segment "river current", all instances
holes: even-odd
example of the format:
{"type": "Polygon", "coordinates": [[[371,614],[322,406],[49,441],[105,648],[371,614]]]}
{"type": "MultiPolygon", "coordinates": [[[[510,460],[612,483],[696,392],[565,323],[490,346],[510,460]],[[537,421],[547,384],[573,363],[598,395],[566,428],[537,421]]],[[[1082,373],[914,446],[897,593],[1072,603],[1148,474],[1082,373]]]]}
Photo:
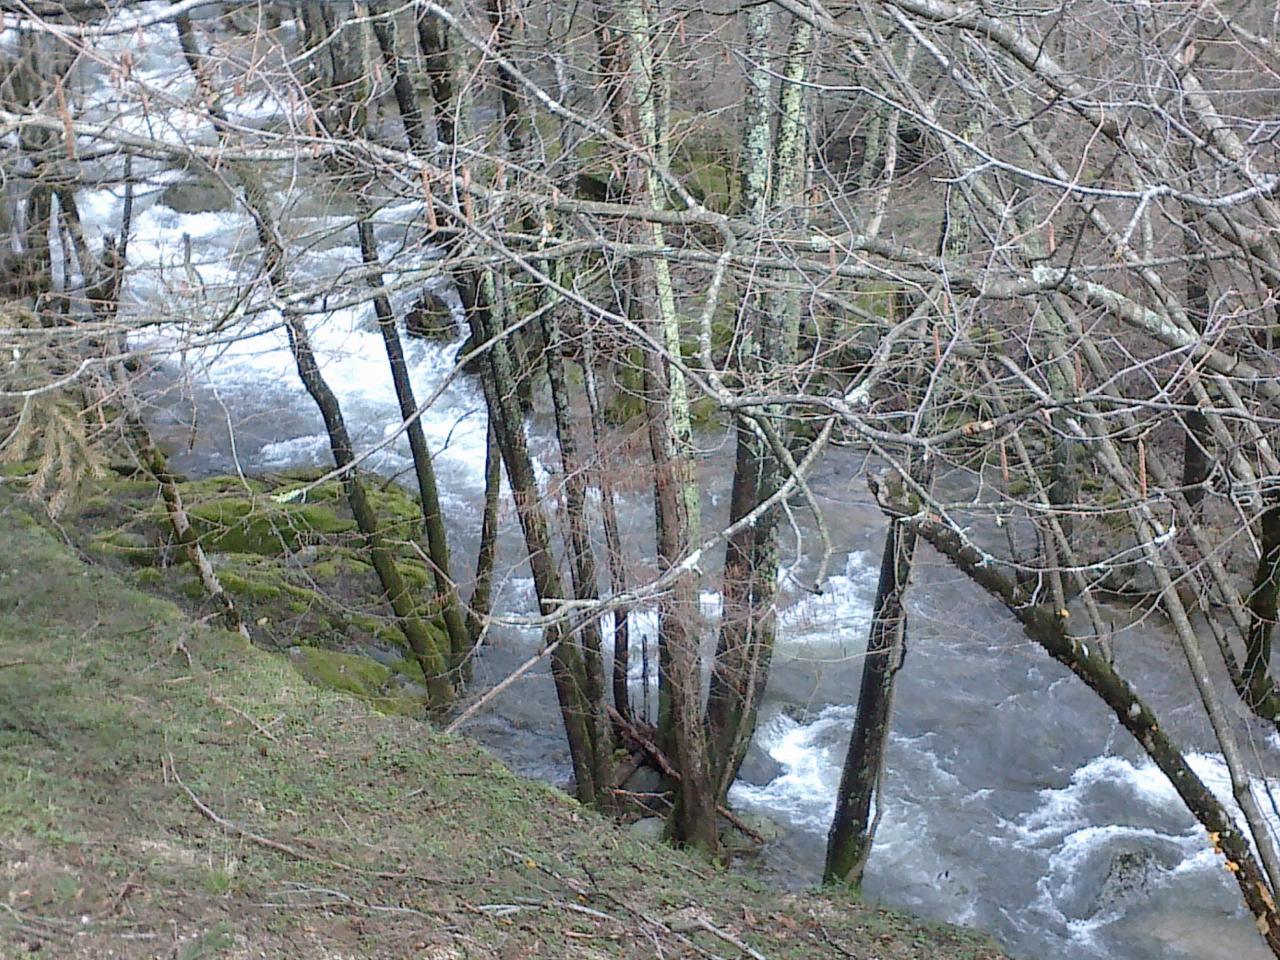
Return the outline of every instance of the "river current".
{"type": "MultiPolygon", "coordinates": [[[[1015,957],[1074,960],[1187,957],[1250,960],[1267,956],[1220,861],[1163,777],[1088,691],[1026,640],[1003,610],[926,550],[910,592],[910,642],[896,700],[882,817],[867,876],[866,895],[891,906],[992,931],[1015,957]]],[[[805,550],[793,559],[781,588],[779,649],[744,778],[731,791],[733,806],[774,819],[782,833],[747,867],[786,887],[816,882],[852,718],[884,527],[861,481],[862,455],[845,449],[827,455],[813,481],[838,552],[833,574],[814,595],[799,586],[812,571],[813,531],[798,517],[805,550]]],[[[319,416],[298,381],[277,316],[267,311],[256,320],[256,335],[197,349],[175,325],[137,334],[132,343],[157,349],[147,383],[155,432],[176,450],[175,467],[192,475],[266,471],[331,462],[319,416]]],[[[248,219],[234,210],[182,213],[163,202],[163,188],[180,173],[155,169],[138,197],[126,312],[134,316],[215,310],[199,294],[243,279],[253,235],[248,219]]],[[[452,372],[456,346],[406,340],[410,370],[419,399],[441,390],[423,421],[436,464],[458,564],[474,558],[483,484],[485,417],[477,384],[452,372]]],[[[337,393],[361,450],[387,442],[401,423],[381,343],[366,307],[316,314],[310,324],[324,374],[337,393]]],[[[1131,622],[1128,612],[1114,611],[1116,660],[1188,746],[1196,769],[1225,798],[1230,794],[1224,765],[1199,721],[1177,652],[1157,622],[1131,622]]],[[[524,774],[564,784],[570,767],[546,664],[519,681],[470,724],[468,731],[524,774]]],[[[507,510],[499,568],[501,610],[530,610],[532,593],[513,517],[507,510]]],[[[731,452],[723,434],[702,436],[706,526],[722,519],[727,509],[731,452]]],[[[537,635],[500,629],[478,665],[476,686],[496,682],[537,648],[537,635]]],[[[359,263],[353,233],[313,246],[298,262],[311,278],[332,277],[359,263]]],[[[77,197],[90,240],[120,229],[120,190],[82,190],[77,197]]],[[[625,538],[647,555],[652,539],[652,504],[642,490],[619,502],[625,538]]],[[[140,51],[137,71],[182,92],[172,43],[155,33],[150,49],[140,51]]],[[[366,464],[387,475],[403,474],[411,466],[402,436],[371,454],[366,464]]],[[[653,641],[654,615],[633,611],[632,634],[653,641]]],[[[1277,745],[1255,729],[1245,749],[1274,755],[1277,745]]],[[[248,100],[228,109],[271,113],[280,105],[248,100]]],[[[193,124],[171,117],[164,128],[175,137],[188,135],[193,124]]],[[[720,602],[709,575],[702,603],[712,615],[720,602]]],[[[388,215],[381,234],[403,232],[388,215]]]]}

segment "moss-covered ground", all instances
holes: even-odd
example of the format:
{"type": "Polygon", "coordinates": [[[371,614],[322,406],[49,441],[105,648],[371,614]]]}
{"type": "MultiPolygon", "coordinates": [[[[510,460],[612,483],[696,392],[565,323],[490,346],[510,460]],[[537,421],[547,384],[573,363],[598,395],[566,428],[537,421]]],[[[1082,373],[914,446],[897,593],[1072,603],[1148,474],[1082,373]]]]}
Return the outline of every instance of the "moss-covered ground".
{"type": "Polygon", "coordinates": [[[550,787],[518,779],[483,751],[410,718],[379,713],[368,702],[304,682],[286,657],[195,622],[175,604],[144,593],[110,564],[94,563],[30,517],[26,505],[0,490],[0,956],[220,958],[477,957],[737,957],[980,958],[999,954],[975,934],[927,925],[842,898],[780,895],[690,856],[634,838],[550,787]]]}

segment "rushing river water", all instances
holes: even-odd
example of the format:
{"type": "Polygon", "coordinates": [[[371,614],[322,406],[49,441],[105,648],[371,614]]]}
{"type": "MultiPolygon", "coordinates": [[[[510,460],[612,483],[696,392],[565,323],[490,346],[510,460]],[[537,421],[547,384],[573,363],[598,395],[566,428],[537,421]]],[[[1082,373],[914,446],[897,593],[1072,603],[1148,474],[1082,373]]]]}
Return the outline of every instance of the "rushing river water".
{"type": "MultiPolygon", "coordinates": [[[[909,653],[900,681],[889,753],[885,808],[867,878],[868,896],[931,917],[992,930],[1015,956],[1043,958],[1260,958],[1266,955],[1220,862],[1167,783],[1084,687],[1027,642],[1008,616],[960,576],[926,552],[911,591],[909,653]]],[[[745,777],[730,794],[734,806],[773,818],[783,831],[752,866],[783,886],[816,881],[853,712],[883,530],[882,520],[866,500],[857,453],[832,450],[813,479],[839,553],[834,573],[819,596],[783,584],[779,649],[745,777]]],[[[262,315],[258,335],[196,351],[165,330],[144,341],[166,348],[148,383],[156,401],[152,426],[183,451],[174,462],[187,473],[256,472],[329,461],[319,417],[297,379],[277,317],[262,315]]],[[[233,284],[245,274],[237,255],[253,242],[250,223],[237,212],[180,213],[162,202],[159,188],[140,194],[127,295],[135,312],[202,310],[199,285],[233,284]],[[183,234],[190,237],[192,260],[184,263],[183,234]]],[[[382,345],[364,308],[317,316],[311,327],[325,375],[339,396],[359,447],[375,446],[400,424],[382,345]]],[[[479,390],[467,378],[455,378],[443,388],[425,420],[459,563],[473,558],[483,484],[484,418],[479,390]]],[[[508,690],[468,730],[523,773],[564,783],[570,766],[545,663],[508,690]]],[[[1184,670],[1158,624],[1131,624],[1117,611],[1115,645],[1120,664],[1193,751],[1192,764],[1224,797],[1229,794],[1224,766],[1197,720],[1184,670]]],[[[537,648],[538,636],[500,630],[478,666],[477,684],[494,683],[537,648]]],[[[533,598],[512,516],[506,515],[500,604],[527,610],[533,598]]],[[[730,452],[722,436],[703,437],[707,524],[726,511],[730,452]]],[[[455,348],[408,341],[409,365],[420,399],[445,383],[455,348]]],[[[311,277],[332,276],[359,262],[353,236],[313,248],[300,263],[311,277]]],[[[120,193],[101,189],[78,196],[90,236],[119,229],[120,193]]],[[[633,493],[619,505],[629,543],[652,543],[650,499],[633,493]]],[[[173,43],[154,31],[135,69],[154,79],[175,68],[173,43]]],[[[389,475],[411,466],[402,437],[371,457],[369,465],[389,475]]],[[[637,610],[632,632],[653,639],[654,615],[637,610]]],[[[188,135],[193,123],[152,119],[175,137],[188,135]]],[[[1246,746],[1273,753],[1276,745],[1256,738],[1246,746]]],[[[272,111],[271,104],[247,103],[229,109],[272,111]]],[[[703,605],[713,614],[719,597],[705,592],[703,605]]],[[[813,561],[804,558],[792,573],[801,579],[813,561]]],[[[155,170],[157,186],[179,175],[155,170]]]]}
{"type": "MultiPolygon", "coordinates": [[[[1016,957],[1059,958],[1265,957],[1221,862],[1167,783],[1086,689],[1029,643],[1006,614],[937,558],[925,555],[912,588],[908,661],[899,683],[882,822],[867,878],[868,896],[928,916],[993,931],[1016,957]]],[[[884,526],[854,477],[861,461],[852,451],[834,451],[814,479],[842,560],[819,596],[785,588],[780,646],[747,770],[730,795],[734,806],[775,819],[783,832],[754,866],[780,885],[803,885],[817,880],[855,700],[884,526]]],[[[297,382],[282,338],[274,333],[230,347],[207,369],[188,356],[181,378],[185,399],[159,406],[154,425],[173,440],[189,438],[192,411],[198,411],[195,446],[176,463],[192,473],[269,470],[328,461],[319,418],[297,382]]],[[[564,784],[571,773],[549,674],[542,664],[495,701],[467,730],[523,773],[564,784]]],[[[427,421],[460,562],[474,555],[484,459],[482,402],[473,383],[459,379],[445,390],[427,421]]],[[[326,370],[363,444],[373,444],[398,420],[378,337],[353,313],[315,326],[326,370]]],[[[1225,797],[1229,792],[1224,767],[1198,723],[1175,651],[1156,625],[1129,625],[1116,613],[1118,659],[1193,749],[1192,763],[1225,797]]],[[[531,610],[533,597],[513,516],[508,513],[502,552],[500,605],[531,610]]],[[[477,685],[496,682],[537,648],[535,633],[501,630],[477,666],[477,685]]],[[[411,341],[407,348],[417,388],[424,394],[445,378],[453,349],[411,341]]],[[[623,527],[631,543],[651,538],[651,505],[638,494],[621,501],[623,527]]],[[[727,489],[729,445],[714,437],[706,453],[707,489],[727,489]]],[[[407,449],[396,443],[371,461],[388,474],[408,468],[407,449]]],[[[642,610],[632,615],[633,634],[653,640],[654,616],[642,610]]],[[[707,496],[707,523],[723,516],[725,497],[707,496]]],[[[171,384],[180,368],[171,364],[153,382],[171,384]]],[[[719,596],[704,592],[704,611],[714,616],[719,596]]]]}

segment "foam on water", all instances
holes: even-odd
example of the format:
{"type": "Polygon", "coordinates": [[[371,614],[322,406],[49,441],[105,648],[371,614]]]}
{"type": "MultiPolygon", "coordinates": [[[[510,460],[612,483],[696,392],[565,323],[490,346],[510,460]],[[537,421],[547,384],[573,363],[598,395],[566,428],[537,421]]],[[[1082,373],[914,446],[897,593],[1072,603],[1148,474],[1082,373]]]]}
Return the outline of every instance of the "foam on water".
{"type": "Polygon", "coordinates": [[[849,706],[828,706],[806,724],[780,711],[759,724],[756,738],[770,756],[782,766],[783,772],[765,785],[752,785],[739,781],[731,788],[730,799],[734,806],[774,815],[785,812],[787,820],[800,829],[823,834],[830,827],[843,757],[842,741],[846,742],[857,708],[849,706]]]}
{"type": "Polygon", "coordinates": [[[865,640],[877,585],[878,567],[870,563],[866,552],[859,550],[847,554],[844,573],[830,576],[820,594],[803,592],[796,602],[779,611],[779,639],[782,644],[798,647],[826,648],[837,647],[843,654],[850,639],[865,640]]]}
{"type": "MultiPolygon", "coordinates": [[[[281,408],[302,415],[314,425],[309,432],[276,438],[246,455],[243,465],[248,470],[329,463],[327,435],[298,377],[280,314],[267,308],[235,325],[234,335],[204,346],[194,337],[197,331],[185,323],[144,329],[131,342],[167,358],[175,373],[227,400],[241,416],[266,416],[281,408]]],[[[155,201],[135,213],[136,234],[130,244],[132,315],[175,313],[178,301],[200,313],[202,305],[190,299],[197,291],[233,290],[256,266],[256,258],[241,249],[255,242],[247,219],[239,211],[180,213],[155,201]],[[183,262],[183,234],[190,236],[194,254],[190,265],[183,262]]],[[[358,446],[368,449],[399,429],[401,421],[383,344],[369,304],[315,314],[306,323],[320,368],[342,406],[358,446]]],[[[443,498],[456,506],[459,496],[469,504],[483,483],[486,431],[482,396],[468,378],[453,377],[421,421],[441,476],[443,498]]],[[[407,366],[419,403],[426,401],[453,371],[453,356],[462,339],[444,345],[407,337],[403,341],[407,366]]],[[[359,249],[339,246],[301,259],[299,271],[312,276],[336,276],[360,263],[359,249]]],[[[403,433],[366,464],[389,473],[401,472],[412,463],[403,433]]],[[[120,198],[112,191],[87,191],[83,201],[101,223],[119,216],[120,198]]],[[[227,304],[210,302],[202,309],[211,318],[227,304]]]]}
{"type": "MultiPolygon", "coordinates": [[[[1205,836],[1163,774],[1150,760],[1108,755],[1092,758],[1073,771],[1065,784],[1025,793],[967,788],[939,753],[940,739],[934,732],[916,736],[891,733],[887,800],[867,881],[893,900],[959,923],[967,921],[1005,932],[1008,939],[1046,956],[1061,948],[1074,957],[1112,956],[1111,930],[1158,897],[1163,909],[1193,895],[1198,908],[1224,924],[1239,913],[1238,896],[1205,836]],[[1027,878],[993,899],[986,873],[996,863],[1027,878]],[[996,803],[1022,812],[1004,817],[985,808],[996,803]]],[[[809,718],[778,710],[762,720],[754,743],[780,765],[781,773],[764,785],[737,782],[729,795],[734,806],[773,817],[819,840],[829,830],[855,706],[828,706],[809,718]]],[[[819,648],[839,641],[830,633],[865,632],[875,587],[875,572],[863,554],[851,554],[843,577],[823,596],[804,599],[781,616],[790,643],[819,648]]],[[[1239,820],[1224,760],[1215,754],[1190,753],[1188,763],[1239,820]]],[[[1040,686],[1041,697],[1069,689],[1069,681],[1040,686]]],[[[1264,781],[1254,784],[1260,807],[1268,809],[1264,781]]]]}

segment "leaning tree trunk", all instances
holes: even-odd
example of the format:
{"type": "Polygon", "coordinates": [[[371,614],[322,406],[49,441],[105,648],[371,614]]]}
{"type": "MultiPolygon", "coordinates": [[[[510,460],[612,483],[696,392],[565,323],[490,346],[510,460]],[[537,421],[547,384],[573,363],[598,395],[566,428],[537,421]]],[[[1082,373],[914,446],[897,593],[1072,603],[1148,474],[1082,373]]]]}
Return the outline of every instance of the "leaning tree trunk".
{"type": "MultiPolygon", "coordinates": [[[[380,292],[374,298],[375,314],[386,352],[401,415],[407,426],[407,434],[417,482],[429,557],[436,590],[436,602],[441,610],[450,641],[450,668],[467,676],[471,642],[451,573],[450,552],[431,454],[427,444],[395,317],[388,297],[380,292]]],[[[368,277],[369,284],[378,290],[382,285],[381,263],[376,248],[373,227],[368,219],[362,219],[358,229],[362,256],[366,265],[377,265],[379,269],[368,277]]]]}
{"type": "Polygon", "coordinates": [[[859,888],[879,820],[870,818],[873,796],[878,809],[883,809],[882,784],[896,678],[905,658],[907,622],[905,598],[913,563],[917,535],[910,525],[893,517],[886,533],[880,573],[864,660],[854,728],[851,735],[836,799],[836,809],[829,833],[823,881],[859,888]]]}
{"type": "MultiPolygon", "coordinates": [[[[462,277],[458,288],[476,343],[494,340],[483,358],[482,386],[524,537],[536,594],[544,612],[550,612],[567,597],[563,588],[551,544],[550,529],[526,441],[523,413],[516,395],[515,379],[504,339],[497,336],[489,277],[472,274],[462,277]]],[[[545,630],[545,646],[552,650],[552,672],[570,749],[579,800],[590,805],[604,800],[611,784],[596,779],[603,763],[595,755],[596,738],[592,734],[593,711],[586,690],[584,666],[577,645],[563,642],[564,630],[557,622],[545,630]]]]}
{"type": "Polygon", "coordinates": [[[914,517],[905,521],[969,578],[1002,603],[1021,623],[1031,639],[1083,681],[1107,706],[1165,776],[1194,817],[1208,833],[1216,853],[1223,857],[1261,934],[1273,954],[1280,957],[1280,913],[1275,905],[1274,893],[1247,838],[1230,813],[1194,771],[1157,717],[1116,670],[1098,644],[1083,643],[1069,632],[1066,619],[1050,605],[1040,603],[957,532],[936,521],[914,517]]]}

